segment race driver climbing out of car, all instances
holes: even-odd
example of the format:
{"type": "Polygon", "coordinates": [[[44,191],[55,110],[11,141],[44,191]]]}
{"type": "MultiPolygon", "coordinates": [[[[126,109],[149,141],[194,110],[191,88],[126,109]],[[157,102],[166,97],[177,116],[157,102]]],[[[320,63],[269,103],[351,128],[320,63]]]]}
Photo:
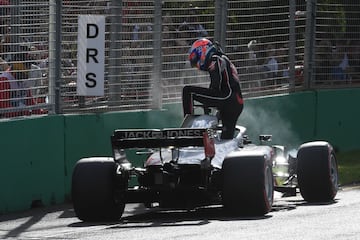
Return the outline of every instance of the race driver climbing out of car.
{"type": "Polygon", "coordinates": [[[210,40],[203,38],[197,40],[192,44],[189,55],[189,59],[191,66],[198,68],[200,70],[209,72],[210,78],[210,84],[209,88],[188,85],[183,88],[183,96],[182,94],[184,116],[193,113],[193,99],[209,107],[215,107],[219,112],[223,127],[222,130],[221,139],[232,139],[234,135],[235,127],[237,121],[243,109],[243,100],[237,71],[235,67],[217,44],[213,44],[210,40]]]}

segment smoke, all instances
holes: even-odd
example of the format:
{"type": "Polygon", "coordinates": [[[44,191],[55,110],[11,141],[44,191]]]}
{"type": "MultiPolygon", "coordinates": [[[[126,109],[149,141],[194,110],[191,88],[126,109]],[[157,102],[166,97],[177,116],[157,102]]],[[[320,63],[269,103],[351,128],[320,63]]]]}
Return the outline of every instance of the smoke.
{"type": "Polygon", "coordinates": [[[147,117],[146,118],[142,118],[145,125],[142,127],[151,128],[179,128],[183,120],[183,114],[182,105],[177,103],[172,103],[174,104],[164,104],[162,109],[154,110],[145,113],[143,114],[147,117]]]}
{"type": "Polygon", "coordinates": [[[300,143],[300,139],[296,133],[292,128],[291,121],[281,116],[278,112],[273,109],[266,109],[258,107],[247,106],[244,110],[239,119],[238,124],[245,126],[247,129],[247,133],[253,143],[260,144],[258,136],[262,134],[272,135],[272,145],[281,145],[285,146],[289,149],[298,147],[300,143]]]}
{"type": "MultiPolygon", "coordinates": [[[[161,77],[160,78],[159,70],[156,71],[154,70],[151,81],[152,82],[151,93],[152,100],[152,104],[151,104],[153,109],[160,109],[160,108],[162,104],[162,94],[163,96],[162,86],[160,81],[161,77]]],[[[158,69],[155,67],[154,67],[154,68],[158,69]]]]}

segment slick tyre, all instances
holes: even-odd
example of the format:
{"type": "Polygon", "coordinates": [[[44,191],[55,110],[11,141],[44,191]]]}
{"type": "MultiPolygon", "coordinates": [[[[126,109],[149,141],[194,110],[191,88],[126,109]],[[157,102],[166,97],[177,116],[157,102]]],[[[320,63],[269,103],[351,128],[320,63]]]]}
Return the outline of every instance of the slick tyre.
{"type": "Polygon", "coordinates": [[[264,156],[228,156],[224,161],[222,169],[223,173],[223,188],[222,195],[223,205],[226,212],[231,215],[242,216],[262,216],[268,213],[271,209],[273,201],[274,189],[272,167],[270,161],[265,159],[264,156]]]}
{"type": "Polygon", "coordinates": [[[297,173],[299,189],[302,196],[307,202],[325,202],[332,201],[336,196],[338,189],[338,167],[334,151],[332,147],[328,142],[320,141],[316,142],[311,142],[300,145],[297,156],[297,173]]]}
{"type": "Polygon", "coordinates": [[[84,158],[78,161],[74,169],[72,177],[72,199],[75,212],[78,218],[83,221],[116,221],[122,216],[125,205],[124,197],[125,189],[120,189],[120,196],[117,188],[116,190],[116,164],[112,158],[104,157],[94,157],[92,158],[84,158]]]}

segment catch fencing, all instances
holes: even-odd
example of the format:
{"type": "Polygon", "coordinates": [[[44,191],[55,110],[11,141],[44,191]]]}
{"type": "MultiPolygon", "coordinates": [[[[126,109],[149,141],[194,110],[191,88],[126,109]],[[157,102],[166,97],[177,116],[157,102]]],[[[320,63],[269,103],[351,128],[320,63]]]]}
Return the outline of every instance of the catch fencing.
{"type": "Polygon", "coordinates": [[[201,37],[206,37],[214,41],[218,41],[237,69],[241,82],[243,94],[246,98],[305,90],[312,88],[356,87],[360,79],[360,46],[359,42],[360,24],[360,3],[356,0],[337,1],[315,0],[268,0],[254,1],[250,0],[180,1],[142,0],[135,1],[125,0],[97,0],[89,1],[75,0],[51,1],[39,0],[0,0],[1,55],[0,104],[0,118],[10,118],[27,115],[118,111],[161,108],[164,103],[181,103],[182,87],[189,84],[207,87],[209,83],[208,73],[191,68],[187,60],[189,48],[194,40],[201,37]],[[77,85],[77,50],[80,43],[77,39],[79,15],[94,15],[105,15],[105,63],[104,96],[78,96],[76,91],[77,85]],[[9,80],[7,70],[9,66],[15,79],[9,80]]]}

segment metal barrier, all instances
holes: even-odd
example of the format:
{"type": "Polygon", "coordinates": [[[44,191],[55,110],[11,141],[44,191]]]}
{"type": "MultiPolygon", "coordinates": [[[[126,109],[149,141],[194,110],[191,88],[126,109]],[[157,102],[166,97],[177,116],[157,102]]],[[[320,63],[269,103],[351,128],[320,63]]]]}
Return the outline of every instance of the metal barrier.
{"type": "Polygon", "coordinates": [[[248,98],[257,96],[298,91],[310,88],[335,87],[353,87],[358,83],[360,72],[359,54],[360,46],[358,42],[360,30],[358,18],[360,7],[357,0],[338,1],[312,0],[283,0],[269,1],[233,0],[199,1],[123,0],[70,1],[20,0],[1,0],[0,5],[1,54],[0,105],[0,118],[10,118],[27,115],[116,111],[161,108],[162,104],[181,102],[182,87],[187,84],[205,86],[209,84],[208,74],[190,67],[187,58],[189,47],[196,38],[205,37],[218,41],[237,68],[244,96],[248,98]],[[106,16],[105,57],[105,95],[98,97],[78,96],[76,92],[77,82],[77,50],[78,18],[79,14],[102,15],[106,16]]]}

